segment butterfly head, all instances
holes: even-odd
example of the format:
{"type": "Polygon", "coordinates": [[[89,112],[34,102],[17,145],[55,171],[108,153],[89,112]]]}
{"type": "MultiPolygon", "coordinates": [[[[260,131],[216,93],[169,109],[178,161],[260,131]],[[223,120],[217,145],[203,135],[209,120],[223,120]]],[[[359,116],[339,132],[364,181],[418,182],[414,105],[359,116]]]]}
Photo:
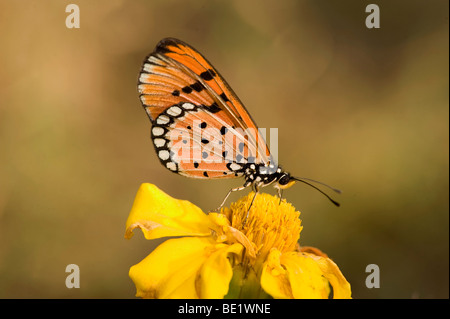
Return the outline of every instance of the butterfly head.
{"type": "Polygon", "coordinates": [[[286,172],[281,172],[283,173],[280,173],[279,177],[276,182],[275,187],[275,188],[282,189],[286,189],[290,187],[296,183],[296,179],[286,172]]]}

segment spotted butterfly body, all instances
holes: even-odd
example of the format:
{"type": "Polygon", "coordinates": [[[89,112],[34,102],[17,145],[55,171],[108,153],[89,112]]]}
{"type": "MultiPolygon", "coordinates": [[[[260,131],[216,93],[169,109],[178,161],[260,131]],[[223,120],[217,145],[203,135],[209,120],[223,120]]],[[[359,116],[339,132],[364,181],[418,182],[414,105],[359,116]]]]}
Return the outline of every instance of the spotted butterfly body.
{"type": "Polygon", "coordinates": [[[281,198],[281,189],[287,188],[294,183],[294,179],[274,162],[268,147],[251,116],[233,91],[216,69],[196,50],[180,40],[172,38],[165,38],[158,43],[154,51],[145,59],[139,76],[138,89],[143,106],[152,123],[151,137],[161,164],[171,171],[187,177],[206,179],[245,177],[244,186],[231,189],[224,201],[230,193],[251,186],[257,191],[261,188],[275,182],[281,198]]]}

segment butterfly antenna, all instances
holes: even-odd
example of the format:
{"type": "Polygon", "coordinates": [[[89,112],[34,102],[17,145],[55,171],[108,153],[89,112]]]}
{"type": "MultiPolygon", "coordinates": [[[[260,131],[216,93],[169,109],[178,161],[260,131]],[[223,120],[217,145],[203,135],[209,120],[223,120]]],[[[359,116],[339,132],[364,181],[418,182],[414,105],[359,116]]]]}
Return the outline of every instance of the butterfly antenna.
{"type": "Polygon", "coordinates": [[[306,181],[309,181],[317,183],[327,187],[339,194],[342,192],[340,190],[332,187],[324,183],[314,180],[306,178],[298,178],[292,177],[293,180],[301,182],[306,184],[312,187],[317,190],[330,200],[335,206],[339,207],[341,205],[330,197],[330,196],[314,185],[306,181]]]}

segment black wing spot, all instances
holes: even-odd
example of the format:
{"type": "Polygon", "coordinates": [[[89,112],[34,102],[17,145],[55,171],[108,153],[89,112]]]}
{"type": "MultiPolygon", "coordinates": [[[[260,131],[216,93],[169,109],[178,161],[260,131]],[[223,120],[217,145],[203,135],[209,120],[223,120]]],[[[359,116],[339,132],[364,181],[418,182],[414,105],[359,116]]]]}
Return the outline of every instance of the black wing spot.
{"type": "Polygon", "coordinates": [[[207,127],[207,123],[206,122],[202,122],[199,126],[200,128],[205,129],[207,127]]]}
{"type": "Polygon", "coordinates": [[[227,128],[224,126],[222,126],[220,130],[221,135],[225,135],[227,131],[227,128]]]}
{"type": "Polygon", "coordinates": [[[202,138],[201,141],[203,144],[208,144],[210,141],[208,139],[202,138]]]}
{"type": "Polygon", "coordinates": [[[180,95],[180,91],[178,90],[174,90],[172,93],[173,96],[179,96],[180,95]]]}
{"type": "Polygon", "coordinates": [[[198,162],[194,162],[193,164],[195,168],[198,168],[199,167],[199,163],[198,162]]]}
{"type": "Polygon", "coordinates": [[[190,89],[191,88],[197,92],[199,92],[203,90],[204,88],[204,87],[201,83],[197,81],[198,82],[193,83],[195,84],[190,85],[190,89]]]}
{"type": "Polygon", "coordinates": [[[225,93],[224,92],[220,94],[220,96],[224,101],[225,102],[226,102],[230,101],[225,93]]]}
{"type": "Polygon", "coordinates": [[[209,177],[207,172],[205,171],[204,170],[203,174],[205,177],[209,177]]]}
{"type": "Polygon", "coordinates": [[[200,76],[203,80],[208,81],[212,80],[215,75],[216,75],[214,71],[212,69],[208,69],[208,70],[201,73],[200,76]]]}
{"type": "Polygon", "coordinates": [[[207,107],[209,112],[213,113],[217,113],[217,112],[221,111],[221,109],[217,104],[215,101],[214,103],[207,107]]]}
{"type": "Polygon", "coordinates": [[[182,90],[183,92],[188,94],[192,92],[192,88],[190,86],[186,86],[182,88],[182,90]]]}

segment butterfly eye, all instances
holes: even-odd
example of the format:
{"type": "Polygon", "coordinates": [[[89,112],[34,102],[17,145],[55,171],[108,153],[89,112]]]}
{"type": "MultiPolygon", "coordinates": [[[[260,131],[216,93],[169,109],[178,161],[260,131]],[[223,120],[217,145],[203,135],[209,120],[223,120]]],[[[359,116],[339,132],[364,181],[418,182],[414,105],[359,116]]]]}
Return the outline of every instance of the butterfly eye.
{"type": "Polygon", "coordinates": [[[288,174],[284,174],[279,180],[278,183],[281,185],[287,185],[290,181],[290,176],[288,174]]]}

